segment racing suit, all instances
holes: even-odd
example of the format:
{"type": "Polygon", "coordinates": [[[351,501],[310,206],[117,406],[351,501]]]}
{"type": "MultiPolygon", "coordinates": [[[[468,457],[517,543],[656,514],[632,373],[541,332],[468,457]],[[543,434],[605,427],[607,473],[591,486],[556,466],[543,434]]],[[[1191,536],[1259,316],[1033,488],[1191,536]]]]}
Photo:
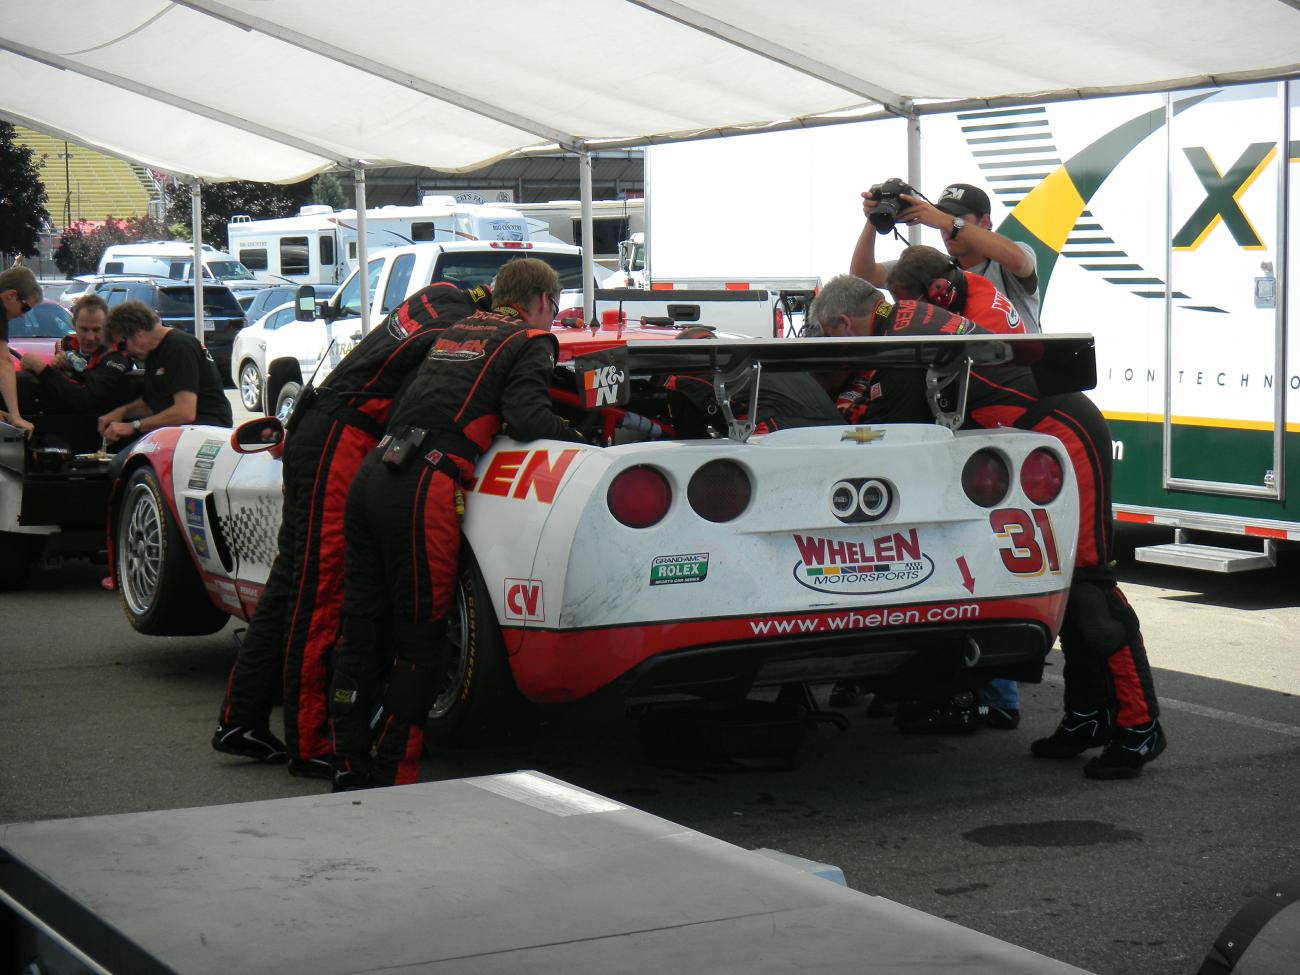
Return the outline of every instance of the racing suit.
{"type": "Polygon", "coordinates": [[[63,336],[56,348],[66,355],[69,368],[46,367],[39,374],[45,413],[71,412],[100,416],[134,399],[127,375],[131,364],[121,349],[101,345],[98,351],[88,358],[80,353],[77,335],[63,336]]]}
{"type": "Polygon", "coordinates": [[[446,621],[458,573],[460,484],[472,477],[474,462],[504,423],[514,439],[572,439],[565,425],[550,409],[549,382],[559,345],[548,331],[523,324],[507,310],[478,313],[442,331],[394,407],[387,435],[363,462],[348,494],[345,518],[346,545],[342,629],[335,649],[329,708],[331,743],[338,783],[348,774],[371,784],[404,784],[416,781],[425,723],[439,685],[446,621]],[[380,704],[379,718],[372,731],[371,720],[380,704]]]}
{"type": "Polygon", "coordinates": [[[219,720],[225,726],[265,727],[278,689],[283,688],[285,734],[291,772],[328,776],[327,694],[329,653],[337,635],[343,583],[344,509],[348,489],[366,455],[382,435],[394,397],[402,383],[412,375],[442,328],[491,301],[485,288],[463,291],[448,283],[435,283],[408,298],[354,347],[318,389],[305,392],[296,405],[283,459],[284,496],[277,554],[231,673],[219,720]]]}
{"type": "MultiPolygon", "coordinates": [[[[1065,709],[1082,712],[1101,709],[1114,714],[1116,728],[1137,728],[1156,720],[1159,710],[1138,618],[1119,589],[1112,568],[1111,457],[1109,428],[1097,407],[1082,393],[1040,396],[1030,370],[1003,365],[970,370],[966,427],[1014,427],[1052,435],[1062,443],[1077,479],[1079,495],[1079,536],[1074,575],[1060,637],[1065,660],[1065,709]]],[[[880,369],[856,375],[836,401],[849,423],[923,421],[933,417],[926,399],[924,378],[918,370],[880,369]]],[[[873,313],[871,334],[895,336],[981,333],[988,331],[937,307],[906,300],[893,305],[881,301],[873,313]]]]}

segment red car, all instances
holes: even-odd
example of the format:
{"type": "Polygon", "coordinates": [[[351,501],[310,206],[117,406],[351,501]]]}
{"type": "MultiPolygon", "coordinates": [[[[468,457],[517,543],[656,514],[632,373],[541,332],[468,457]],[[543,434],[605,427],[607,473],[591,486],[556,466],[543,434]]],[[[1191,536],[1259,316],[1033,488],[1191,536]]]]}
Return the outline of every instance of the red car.
{"type": "Polygon", "coordinates": [[[10,350],[20,355],[30,352],[40,356],[47,364],[53,359],[59,339],[74,332],[70,313],[57,302],[46,300],[35,306],[23,316],[8,323],[10,350]]]}

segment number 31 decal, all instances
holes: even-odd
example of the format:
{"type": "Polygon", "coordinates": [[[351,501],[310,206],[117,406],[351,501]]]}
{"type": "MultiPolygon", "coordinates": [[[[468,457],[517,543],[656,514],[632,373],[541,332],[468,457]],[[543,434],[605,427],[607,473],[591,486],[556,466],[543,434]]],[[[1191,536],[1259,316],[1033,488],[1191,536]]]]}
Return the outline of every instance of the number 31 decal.
{"type": "Polygon", "coordinates": [[[1035,577],[1047,571],[1053,574],[1060,574],[1060,562],[1050,516],[1045,509],[1037,508],[1029,512],[1019,509],[1005,508],[990,512],[990,524],[996,536],[1009,540],[1010,546],[1000,549],[999,553],[1007,570],[1013,574],[1035,577]]]}

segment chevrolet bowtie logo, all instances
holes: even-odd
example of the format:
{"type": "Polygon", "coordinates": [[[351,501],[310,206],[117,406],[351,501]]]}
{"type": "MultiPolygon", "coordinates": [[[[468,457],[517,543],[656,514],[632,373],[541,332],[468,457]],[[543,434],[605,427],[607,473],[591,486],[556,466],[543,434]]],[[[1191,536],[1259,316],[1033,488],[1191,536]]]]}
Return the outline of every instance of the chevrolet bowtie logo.
{"type": "Polygon", "coordinates": [[[859,443],[865,444],[881,439],[885,436],[886,431],[880,430],[875,430],[869,427],[855,427],[842,433],[841,440],[850,440],[859,443]]]}

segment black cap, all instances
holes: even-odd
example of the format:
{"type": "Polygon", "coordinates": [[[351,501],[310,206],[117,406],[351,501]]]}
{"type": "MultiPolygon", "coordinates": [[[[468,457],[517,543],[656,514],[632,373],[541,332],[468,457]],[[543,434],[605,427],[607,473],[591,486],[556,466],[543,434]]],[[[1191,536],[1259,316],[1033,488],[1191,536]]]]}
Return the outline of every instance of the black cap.
{"type": "Polygon", "coordinates": [[[958,183],[946,186],[935,206],[940,210],[954,216],[964,216],[968,215],[983,216],[991,213],[989,198],[984,191],[970,184],[958,183]]]}

